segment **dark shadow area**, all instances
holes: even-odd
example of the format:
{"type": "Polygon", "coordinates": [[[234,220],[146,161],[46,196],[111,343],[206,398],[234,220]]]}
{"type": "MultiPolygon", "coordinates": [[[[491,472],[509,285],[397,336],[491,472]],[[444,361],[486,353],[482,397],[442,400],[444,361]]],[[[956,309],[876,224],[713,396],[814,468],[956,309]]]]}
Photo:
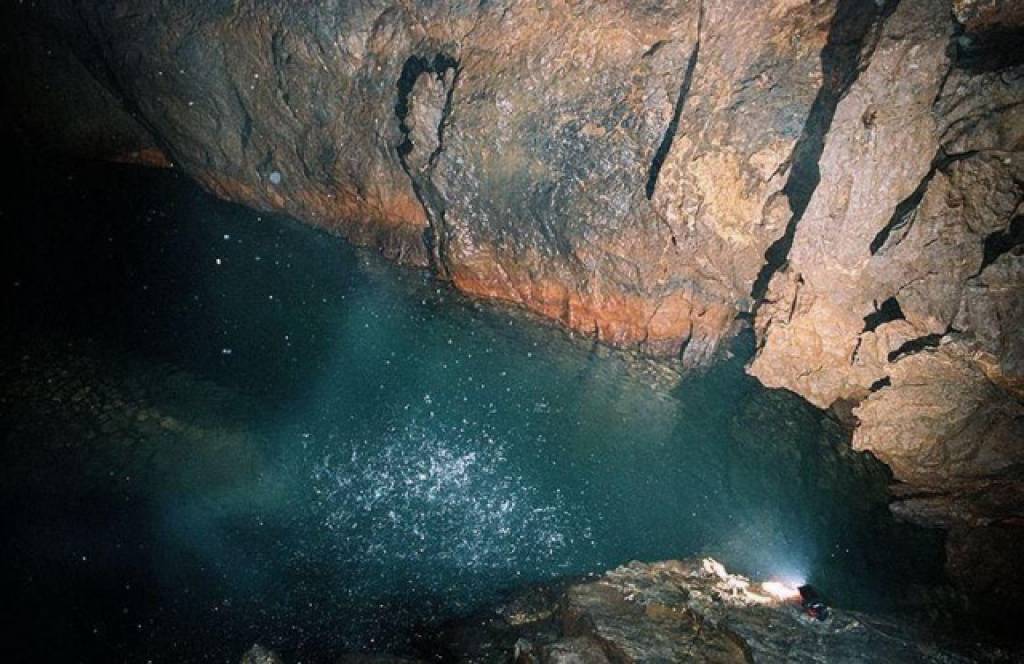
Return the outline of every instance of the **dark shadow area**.
{"type": "Polygon", "coordinates": [[[354,278],[351,248],[323,234],[311,233],[297,223],[253,212],[210,196],[176,171],[114,165],[53,161],[26,160],[14,172],[11,192],[0,205],[3,223],[3,281],[0,289],[5,331],[2,347],[14,353],[24,341],[56,334],[105,347],[127,348],[158,361],[172,363],[205,378],[270,397],[274,404],[300,397],[326,348],[329,285],[350,283],[354,278]],[[240,358],[260,357],[258,365],[240,358]]]}
{"type": "Polygon", "coordinates": [[[955,43],[957,67],[973,72],[999,71],[1024,64],[1024,30],[999,28],[975,33],[961,34],[955,43]]]}
{"type": "Polygon", "coordinates": [[[890,297],[877,306],[876,311],[864,317],[864,332],[870,332],[875,330],[882,324],[906,318],[899,304],[898,300],[894,297],[890,297]]]}
{"type": "Polygon", "coordinates": [[[976,274],[980,275],[986,268],[1008,252],[1020,251],[1024,243],[1024,216],[1018,215],[1013,218],[1005,231],[989,235],[985,240],[983,247],[983,260],[976,274]]]}

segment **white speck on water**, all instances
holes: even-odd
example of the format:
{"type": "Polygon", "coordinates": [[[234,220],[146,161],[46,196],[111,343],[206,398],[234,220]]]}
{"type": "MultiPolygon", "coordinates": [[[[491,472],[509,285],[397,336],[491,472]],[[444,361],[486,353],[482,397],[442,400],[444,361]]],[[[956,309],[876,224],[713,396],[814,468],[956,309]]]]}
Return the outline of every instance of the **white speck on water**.
{"type": "Polygon", "coordinates": [[[282,176],[280,172],[276,170],[270,173],[269,178],[270,182],[275,185],[279,185],[282,180],[282,176]]]}
{"type": "Polygon", "coordinates": [[[424,564],[425,560],[475,571],[505,568],[511,558],[550,563],[557,551],[566,554],[565,520],[568,507],[558,497],[545,499],[509,465],[504,444],[464,421],[461,427],[406,425],[375,441],[366,441],[351,453],[352,460],[340,463],[328,455],[313,473],[318,495],[323,499],[325,528],[344,536],[350,545],[354,536],[364,546],[346,546],[357,556],[369,549],[386,558],[424,564]],[[427,537],[430,532],[446,532],[446,537],[427,537]],[[408,541],[417,541],[421,546],[409,548],[408,541]]]}

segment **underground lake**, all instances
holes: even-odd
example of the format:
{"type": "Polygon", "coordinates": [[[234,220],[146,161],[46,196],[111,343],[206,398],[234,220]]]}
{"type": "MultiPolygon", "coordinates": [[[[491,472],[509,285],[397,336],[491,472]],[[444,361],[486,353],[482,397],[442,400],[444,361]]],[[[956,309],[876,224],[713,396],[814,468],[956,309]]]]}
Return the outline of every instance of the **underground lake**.
{"type": "Polygon", "coordinates": [[[417,652],[438,626],[526,585],[601,572],[629,561],[710,555],[744,574],[818,586],[837,607],[895,612],[914,589],[938,583],[944,558],[937,533],[897,522],[887,508],[888,472],[871,457],[852,453],[843,426],[790,392],[767,390],[743,372],[753,342],[741,334],[729,358],[708,371],[682,374],[661,363],[613,351],[506,307],[472,301],[421,271],[396,266],[320,230],[217,200],[176,172],[93,165],[20,176],[21,196],[5,203],[7,246],[2,411],[5,439],[1,495],[6,516],[4,587],[20,648],[64,661],[235,661],[255,641],[302,662],[345,651],[417,652]]]}

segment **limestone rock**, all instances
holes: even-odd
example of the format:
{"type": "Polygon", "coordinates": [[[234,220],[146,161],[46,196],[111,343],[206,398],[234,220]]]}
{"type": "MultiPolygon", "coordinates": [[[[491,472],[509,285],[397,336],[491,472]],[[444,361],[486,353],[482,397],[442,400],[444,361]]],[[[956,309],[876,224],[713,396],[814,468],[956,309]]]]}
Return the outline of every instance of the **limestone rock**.
{"type": "Polygon", "coordinates": [[[821,58],[822,49],[855,52],[876,14],[843,2],[673,0],[667,3],[595,2],[400,3],[381,0],[366,3],[150,2],[75,3],[48,0],[32,11],[63,30],[83,60],[144,122],[176,165],[224,197],[261,208],[271,208],[342,233],[404,262],[429,266],[467,292],[513,302],[612,344],[679,357],[690,366],[708,363],[734,328],[735,314],[750,309],[750,294],[768,248],[786,231],[791,164],[822,109],[820,89],[849,76],[853,59],[841,71],[821,58]]]}
{"type": "Polygon", "coordinates": [[[1021,299],[1013,253],[1019,245],[1024,120],[1017,110],[1024,98],[1024,87],[1015,76],[967,73],[946,59],[950,27],[935,17],[936,2],[903,2],[889,20],[870,65],[840,105],[822,157],[822,179],[797,230],[787,267],[775,275],[757,321],[761,347],[749,370],[768,385],[791,388],[823,408],[841,399],[862,400],[878,382],[888,380],[893,361],[956,330],[967,334],[990,356],[989,365],[1012,385],[1019,348],[995,313],[1014,310],[1021,299]],[[987,288],[983,271],[1000,286],[987,288]],[[907,90],[893,92],[890,82],[895,80],[907,90]]]}
{"type": "Polygon", "coordinates": [[[862,422],[853,435],[854,449],[869,450],[890,466],[899,479],[920,485],[940,486],[961,481],[977,480],[1009,471],[1024,459],[1024,405],[995,386],[956,343],[947,343],[934,350],[912,354],[895,362],[891,368],[891,385],[874,393],[853,412],[862,422]]]}
{"type": "MultiPolygon", "coordinates": [[[[910,485],[893,510],[920,523],[960,528],[980,527],[1016,516],[1024,489],[1017,469],[1024,458],[1024,410],[1021,368],[1024,295],[1022,205],[1024,193],[1024,69],[1005,39],[1020,34],[1019,3],[954,2],[955,16],[964,24],[954,29],[938,0],[905,0],[886,21],[868,65],[839,104],[822,153],[820,181],[796,230],[787,263],[774,275],[756,318],[759,349],[749,371],[768,385],[789,388],[821,407],[850,402],[859,424],[852,441],[857,449],[869,450],[890,465],[897,479],[910,485]]],[[[954,574],[969,573],[967,565],[952,565],[954,574]]]]}
{"type": "Polygon", "coordinates": [[[887,22],[868,65],[839,104],[820,159],[821,179],[796,230],[786,269],[775,275],[764,305],[757,314],[762,343],[750,371],[767,385],[790,388],[823,408],[842,398],[862,398],[873,383],[884,376],[885,344],[878,344],[876,328],[866,321],[889,296],[880,296],[871,268],[871,242],[888,223],[895,208],[914,191],[928,173],[936,146],[937,123],[931,109],[949,65],[946,52],[953,26],[930,0],[902,1],[887,22]]]}
{"type": "Polygon", "coordinates": [[[970,331],[993,357],[1005,358],[1013,352],[1002,346],[1012,339],[986,311],[1012,308],[1009,302],[1020,301],[1011,266],[1002,267],[1001,289],[985,289],[980,273],[1004,252],[1019,244],[1023,119],[1017,109],[1024,97],[1024,87],[1012,76],[966,73],[945,59],[949,29],[933,19],[930,36],[906,39],[904,20],[914,21],[914,30],[925,30],[934,5],[903,2],[891,18],[870,64],[841,104],[822,158],[822,180],[799,226],[786,269],[776,274],[756,321],[762,342],[750,372],[767,384],[792,389],[823,408],[840,399],[863,399],[875,383],[887,377],[890,363],[922,342],[933,343],[952,330],[970,331]],[[894,94],[888,83],[892,78],[907,82],[907,92],[894,94]],[[970,312],[986,317],[984,324],[970,325],[970,312]]]}
{"type": "MultiPolygon", "coordinates": [[[[910,625],[862,613],[834,610],[823,623],[806,616],[795,602],[777,599],[758,582],[729,572],[715,560],[693,560],[633,563],[569,586],[555,603],[555,630],[544,631],[528,624],[506,625],[511,631],[523,633],[512,650],[516,662],[545,664],[559,662],[747,662],[756,661],[965,662],[970,660],[910,625]]],[[[508,661],[500,655],[490,658],[452,656],[455,661],[508,661]]]]}
{"type": "Polygon", "coordinates": [[[1019,399],[1024,398],[1024,335],[1019,334],[1024,328],[1024,255],[1024,239],[1020,236],[1024,229],[1024,218],[1017,214],[1008,232],[994,235],[995,241],[988,240],[989,247],[1005,240],[1013,246],[966,283],[961,296],[960,306],[952,326],[969,336],[973,341],[974,358],[989,379],[1019,399]]]}

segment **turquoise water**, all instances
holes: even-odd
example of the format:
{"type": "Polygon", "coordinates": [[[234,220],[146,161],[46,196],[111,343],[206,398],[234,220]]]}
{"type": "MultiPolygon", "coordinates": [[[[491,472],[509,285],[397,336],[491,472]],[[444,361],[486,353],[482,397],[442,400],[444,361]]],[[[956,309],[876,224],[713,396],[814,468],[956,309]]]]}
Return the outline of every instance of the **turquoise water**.
{"type": "Polygon", "coordinates": [[[894,608],[914,584],[935,581],[942,562],[933,536],[895,523],[885,507],[885,472],[868,459],[848,453],[839,426],[792,395],[765,390],[742,373],[750,340],[739,340],[734,356],[706,374],[682,376],[651,362],[603,349],[512,310],[469,301],[418,271],[399,268],[298,223],[217,202],[175,174],[104,168],[59,179],[4,211],[21,220],[4,297],[12,322],[5,336],[4,415],[8,423],[3,498],[13,522],[4,556],[26,643],[57,643],[86,661],[234,661],[255,640],[310,662],[344,650],[410,649],[439,622],[495,600],[515,585],[605,569],[625,562],[710,554],[742,573],[814,582],[837,604],[857,608],[894,608]]]}

